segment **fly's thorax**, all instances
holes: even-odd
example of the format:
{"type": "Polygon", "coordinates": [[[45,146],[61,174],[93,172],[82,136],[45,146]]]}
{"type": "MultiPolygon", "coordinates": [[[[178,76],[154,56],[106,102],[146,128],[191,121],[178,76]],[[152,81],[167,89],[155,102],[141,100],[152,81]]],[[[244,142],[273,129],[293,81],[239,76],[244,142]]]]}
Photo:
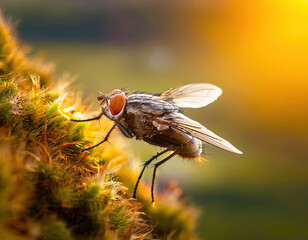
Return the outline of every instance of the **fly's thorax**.
{"type": "Polygon", "coordinates": [[[178,108],[170,103],[164,100],[157,96],[149,94],[132,94],[127,97],[127,101],[128,111],[132,113],[133,114],[148,114],[156,116],[160,116],[160,115],[176,111],[178,111],[178,108]]]}
{"type": "Polygon", "coordinates": [[[115,89],[107,95],[102,96],[98,98],[98,100],[102,100],[102,103],[101,104],[103,105],[102,109],[106,117],[114,121],[115,121],[119,120],[122,116],[124,112],[126,104],[126,98],[125,93],[118,89],[115,89]]]}

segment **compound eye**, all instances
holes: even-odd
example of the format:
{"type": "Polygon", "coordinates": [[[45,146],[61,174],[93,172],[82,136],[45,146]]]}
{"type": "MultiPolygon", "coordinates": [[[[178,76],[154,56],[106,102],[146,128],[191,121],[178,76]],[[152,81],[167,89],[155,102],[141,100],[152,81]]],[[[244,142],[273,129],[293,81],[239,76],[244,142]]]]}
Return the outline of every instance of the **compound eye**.
{"type": "Polygon", "coordinates": [[[124,105],[125,101],[125,97],[121,94],[117,94],[113,96],[112,97],[110,101],[110,110],[111,114],[115,116],[116,115],[120,113],[124,105]]]}

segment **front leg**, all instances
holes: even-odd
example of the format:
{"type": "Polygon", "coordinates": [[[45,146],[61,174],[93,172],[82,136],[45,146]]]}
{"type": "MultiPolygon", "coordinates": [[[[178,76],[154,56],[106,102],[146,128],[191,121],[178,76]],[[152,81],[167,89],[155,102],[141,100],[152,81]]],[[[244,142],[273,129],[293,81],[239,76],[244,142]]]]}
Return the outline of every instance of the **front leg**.
{"type": "Polygon", "coordinates": [[[100,115],[96,116],[98,117],[89,118],[91,119],[78,120],[74,119],[70,119],[70,121],[77,122],[84,122],[98,120],[104,115],[104,112],[101,112],[100,115]]]}
{"type": "Polygon", "coordinates": [[[111,133],[117,125],[116,122],[111,129],[109,131],[103,140],[97,144],[91,147],[82,149],[82,152],[90,150],[98,146],[107,141],[108,141],[108,139],[111,133]]]}

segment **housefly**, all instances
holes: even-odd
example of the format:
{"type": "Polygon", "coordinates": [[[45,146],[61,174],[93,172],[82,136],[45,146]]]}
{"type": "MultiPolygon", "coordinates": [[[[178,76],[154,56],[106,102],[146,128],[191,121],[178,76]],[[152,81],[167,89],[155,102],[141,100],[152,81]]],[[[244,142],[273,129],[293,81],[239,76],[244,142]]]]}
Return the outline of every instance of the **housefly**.
{"type": "Polygon", "coordinates": [[[181,108],[198,108],[206,106],[216,100],[222,93],[221,89],[211,84],[199,83],[195,83],[173,88],[158,94],[130,92],[124,90],[116,89],[106,95],[102,95],[97,98],[101,103],[102,107],[102,111],[99,116],[93,118],[82,120],[71,120],[76,122],[80,122],[96,120],[100,119],[103,115],[112,120],[114,124],[107,134],[103,141],[89,148],[82,149],[84,151],[89,150],[107,141],[112,131],[117,127],[123,135],[129,138],[134,138],[164,149],[146,161],[136,183],[133,194],[133,198],[136,198],[136,194],[139,182],[144,172],[145,168],[161,155],[166,154],[170,152],[170,154],[158,162],[154,164],[151,192],[152,202],[154,202],[154,187],[156,172],[158,167],[176,155],[186,159],[190,159],[194,160],[200,158],[202,151],[202,143],[207,143],[228,151],[239,154],[243,153],[227,141],[218,136],[199,123],[183,115],[179,110],[181,108]]]}

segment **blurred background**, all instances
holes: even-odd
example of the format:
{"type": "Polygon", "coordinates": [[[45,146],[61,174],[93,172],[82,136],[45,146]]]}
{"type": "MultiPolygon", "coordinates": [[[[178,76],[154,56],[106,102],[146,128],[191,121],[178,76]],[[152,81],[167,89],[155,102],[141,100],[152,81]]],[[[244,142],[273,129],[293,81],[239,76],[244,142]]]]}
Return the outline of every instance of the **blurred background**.
{"type": "MultiPolygon", "coordinates": [[[[308,239],[308,39],[308,0],[281,0],[247,1],[243,0],[165,1],[75,1],[64,0],[44,1],[1,0],[0,6],[6,16],[19,23],[17,27],[20,39],[33,46],[34,54],[39,54],[56,63],[59,75],[68,72],[79,77],[75,82],[85,92],[84,96],[99,105],[96,98],[100,91],[105,92],[124,87],[151,92],[158,92],[186,83],[203,82],[215,84],[223,89],[224,93],[216,102],[204,108],[184,110],[188,116],[199,122],[243,151],[244,155],[237,155],[209,146],[205,148],[207,163],[197,164],[174,158],[160,169],[158,181],[161,189],[171,180],[176,179],[185,197],[194,201],[201,210],[198,232],[201,239],[213,240],[218,239],[308,239]]],[[[128,143],[133,146],[135,155],[142,161],[146,160],[158,149],[132,140],[128,143]]],[[[150,181],[151,170],[147,170],[146,181],[150,181]]]]}

